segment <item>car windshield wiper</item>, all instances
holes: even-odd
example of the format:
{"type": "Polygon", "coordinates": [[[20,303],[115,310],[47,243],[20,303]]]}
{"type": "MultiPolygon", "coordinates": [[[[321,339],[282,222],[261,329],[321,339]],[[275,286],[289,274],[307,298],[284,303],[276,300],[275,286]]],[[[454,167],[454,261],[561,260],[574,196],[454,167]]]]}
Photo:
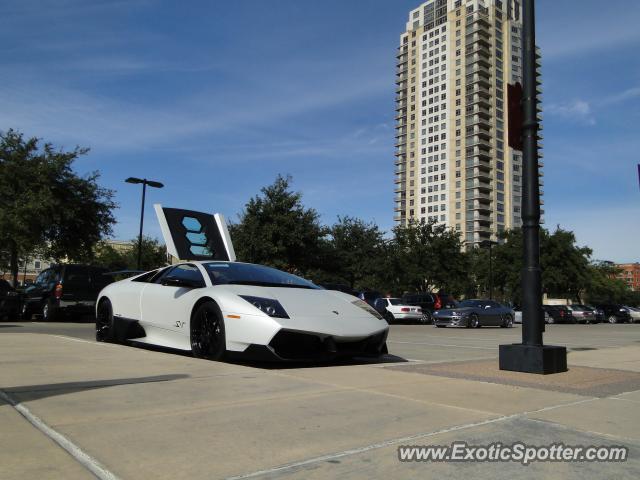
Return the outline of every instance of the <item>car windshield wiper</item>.
{"type": "Polygon", "coordinates": [[[270,282],[249,280],[233,280],[228,282],[228,284],[243,285],[248,285],[270,287],[293,288],[309,289],[313,289],[313,287],[304,285],[296,284],[287,284],[274,282],[270,282]]]}

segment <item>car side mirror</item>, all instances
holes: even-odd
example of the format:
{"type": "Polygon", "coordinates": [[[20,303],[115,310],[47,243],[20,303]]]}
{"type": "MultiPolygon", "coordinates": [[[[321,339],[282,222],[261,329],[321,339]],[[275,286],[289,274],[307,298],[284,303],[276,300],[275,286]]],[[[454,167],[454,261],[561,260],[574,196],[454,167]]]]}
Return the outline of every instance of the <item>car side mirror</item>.
{"type": "Polygon", "coordinates": [[[169,286],[185,288],[197,288],[200,286],[195,284],[195,282],[185,279],[172,276],[167,276],[160,281],[163,286],[169,286]]]}

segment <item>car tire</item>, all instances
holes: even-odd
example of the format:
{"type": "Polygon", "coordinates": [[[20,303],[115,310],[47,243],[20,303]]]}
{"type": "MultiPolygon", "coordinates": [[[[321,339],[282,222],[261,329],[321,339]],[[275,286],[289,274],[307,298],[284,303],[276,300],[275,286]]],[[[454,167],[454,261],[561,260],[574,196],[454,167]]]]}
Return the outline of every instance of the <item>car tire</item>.
{"type": "Polygon", "coordinates": [[[432,318],[431,316],[428,312],[424,312],[426,313],[423,313],[420,320],[420,324],[424,324],[424,325],[433,323],[432,322],[432,318]]]}
{"type": "Polygon", "coordinates": [[[194,357],[212,360],[222,360],[226,353],[226,345],[224,321],[219,307],[213,302],[207,302],[200,305],[195,311],[191,319],[190,332],[191,349],[194,357]]]}
{"type": "Polygon", "coordinates": [[[113,311],[111,303],[108,299],[104,299],[99,303],[96,314],[96,341],[100,342],[113,343],[117,342],[115,333],[113,311]]]}
{"type": "Polygon", "coordinates": [[[58,320],[59,316],[59,308],[50,300],[46,300],[43,304],[41,312],[42,320],[47,322],[54,321],[58,320]]]}
{"type": "Polygon", "coordinates": [[[395,323],[395,318],[392,313],[387,311],[384,315],[384,319],[390,324],[395,323]]]}
{"type": "Polygon", "coordinates": [[[549,324],[553,324],[555,323],[555,319],[551,316],[549,316],[548,321],[545,323],[549,324]]]}
{"type": "Polygon", "coordinates": [[[513,327],[513,319],[511,315],[510,314],[506,314],[505,316],[504,314],[503,320],[501,326],[503,328],[509,328],[513,327]]]}
{"type": "Polygon", "coordinates": [[[607,317],[607,319],[608,323],[613,324],[619,323],[618,322],[618,320],[616,316],[615,315],[611,315],[607,317]]]}
{"type": "Polygon", "coordinates": [[[468,328],[478,328],[481,326],[480,323],[478,316],[475,314],[471,314],[469,317],[468,324],[468,328]]]}
{"type": "Polygon", "coordinates": [[[30,321],[32,318],[32,313],[30,308],[29,308],[27,303],[26,302],[22,305],[20,313],[20,319],[23,320],[30,321]]]}
{"type": "Polygon", "coordinates": [[[444,328],[447,326],[445,325],[434,325],[438,328],[444,328]]]}

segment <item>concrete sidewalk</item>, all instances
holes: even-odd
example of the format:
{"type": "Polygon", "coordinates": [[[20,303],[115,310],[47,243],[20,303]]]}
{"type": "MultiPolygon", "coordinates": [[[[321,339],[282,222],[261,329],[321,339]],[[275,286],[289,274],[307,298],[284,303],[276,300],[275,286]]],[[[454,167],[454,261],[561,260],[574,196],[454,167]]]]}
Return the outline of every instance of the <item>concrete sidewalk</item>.
{"type": "MultiPolygon", "coordinates": [[[[51,335],[0,333],[0,390],[11,400],[79,449],[83,462],[79,462],[21,415],[12,405],[0,402],[0,479],[49,478],[93,478],[86,465],[103,466],[104,478],[205,479],[236,477],[247,478],[417,478],[446,477],[505,478],[542,476],[546,478],[637,478],[640,467],[640,391],[594,396],[392,369],[385,363],[286,369],[268,369],[199,360],[185,355],[97,343],[51,335]],[[624,463],[540,463],[525,467],[515,463],[400,463],[397,458],[398,445],[444,445],[456,440],[477,444],[525,442],[540,445],[562,442],[575,445],[628,445],[631,459],[624,463]]],[[[569,357],[573,365],[640,372],[640,347],[628,347],[576,352],[569,357]]]]}

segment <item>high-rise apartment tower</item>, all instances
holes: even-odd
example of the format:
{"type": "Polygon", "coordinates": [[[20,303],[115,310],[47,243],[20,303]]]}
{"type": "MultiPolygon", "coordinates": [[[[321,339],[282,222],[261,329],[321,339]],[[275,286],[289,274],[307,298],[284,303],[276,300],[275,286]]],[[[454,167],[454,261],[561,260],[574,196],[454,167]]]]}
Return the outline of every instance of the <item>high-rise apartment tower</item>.
{"type": "Polygon", "coordinates": [[[522,81],[522,14],[520,0],[428,0],[410,13],[405,32],[401,35],[397,58],[395,193],[395,224],[404,226],[411,220],[434,220],[460,231],[467,247],[487,240],[496,240],[498,232],[521,226],[522,152],[508,146],[507,85],[522,81]]]}

